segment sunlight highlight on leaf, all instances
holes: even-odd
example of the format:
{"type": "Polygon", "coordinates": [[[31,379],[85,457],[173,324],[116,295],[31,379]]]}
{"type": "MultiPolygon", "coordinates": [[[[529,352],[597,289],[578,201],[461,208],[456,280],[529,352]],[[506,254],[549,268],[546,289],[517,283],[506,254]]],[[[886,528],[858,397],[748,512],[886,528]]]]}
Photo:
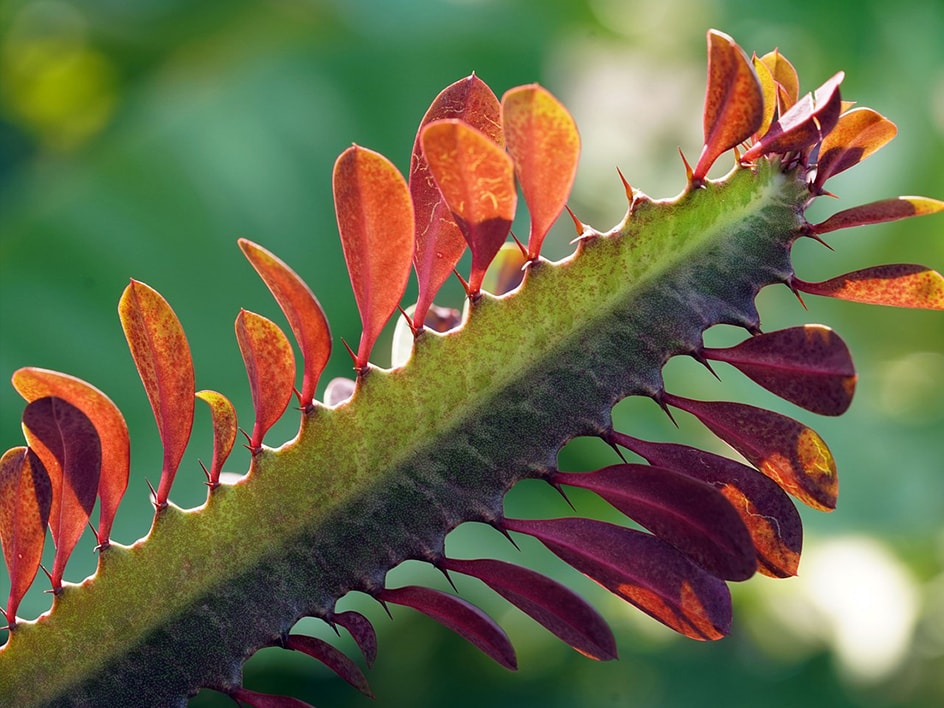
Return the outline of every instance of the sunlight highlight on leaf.
{"type": "Polygon", "coordinates": [[[895,264],[870,267],[840,276],[823,282],[815,283],[794,279],[793,283],[797,289],[805,293],[870,304],[922,309],[944,310],[944,277],[938,272],[917,264],[895,264]]]}
{"type": "Polygon", "coordinates": [[[202,390],[195,394],[197,398],[207,403],[210,409],[214,438],[211,466],[207,471],[208,483],[211,489],[219,485],[220,476],[222,468],[232,449],[236,439],[238,431],[236,412],[232,404],[226,397],[219,393],[211,390],[202,390]]]}
{"type": "Polygon", "coordinates": [[[918,196],[902,196],[900,197],[873,202],[841,211],[828,218],[819,224],[812,226],[813,233],[821,235],[843,228],[894,221],[911,217],[932,214],[944,210],[944,201],[918,196]]]}

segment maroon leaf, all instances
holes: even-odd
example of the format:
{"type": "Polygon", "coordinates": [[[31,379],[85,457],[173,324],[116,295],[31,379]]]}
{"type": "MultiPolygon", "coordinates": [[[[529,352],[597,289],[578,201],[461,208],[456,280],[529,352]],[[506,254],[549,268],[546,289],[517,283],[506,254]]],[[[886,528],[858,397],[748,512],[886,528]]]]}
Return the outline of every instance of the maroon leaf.
{"type": "Polygon", "coordinates": [[[890,141],[897,133],[897,126],[871,108],[857,108],[840,115],[836,125],[824,138],[820,147],[814,186],[818,189],[833,175],[850,168],[862,161],[890,141]]]}
{"type": "Polygon", "coordinates": [[[100,548],[107,546],[115,515],[128,484],[130,464],[130,441],[126,423],[120,411],[108,396],[92,385],[75,377],[53,371],[28,366],[13,373],[12,382],[18,393],[28,402],[51,395],[67,401],[81,410],[92,422],[98,433],[102,447],[102,464],[98,493],[101,502],[97,537],[100,548]]]}
{"type": "Polygon", "coordinates": [[[299,699],[290,696],[266,694],[250,690],[242,687],[232,689],[228,689],[228,693],[234,700],[246,703],[254,708],[314,708],[313,706],[299,699]]]}
{"type": "Polygon", "coordinates": [[[738,451],[762,472],[773,479],[786,491],[813,508],[826,511],[834,509],[838,494],[838,479],[834,459],[826,444],[816,432],[797,421],[781,414],[744,404],[725,402],[705,402],[664,394],[664,402],[693,414],[716,435],[738,451]]]}
{"type": "Polygon", "coordinates": [[[686,636],[700,640],[718,639],[729,632],[731,620],[731,596],[724,581],[708,573],[668,544],[649,534],[603,522],[579,518],[558,519],[529,521],[506,519],[503,528],[535,537],[566,562],[598,583],[672,629],[686,636]]]}
{"type": "Polygon", "coordinates": [[[422,147],[421,134],[426,125],[439,119],[455,119],[463,121],[487,136],[499,146],[503,145],[500,115],[500,105],[496,96],[484,82],[473,74],[450,85],[437,96],[422,119],[415,140],[412,154],[409,187],[415,212],[415,250],[413,261],[419,284],[418,300],[414,312],[415,321],[420,325],[425,322],[427,312],[443,283],[451,275],[466,247],[466,241],[432,176],[422,147]]]}
{"type": "Polygon", "coordinates": [[[330,644],[314,637],[296,634],[290,634],[285,641],[285,648],[302,652],[321,662],[343,679],[366,696],[373,698],[373,694],[364,675],[354,662],[342,652],[330,644]]]}
{"type": "Polygon", "coordinates": [[[651,464],[675,470],[716,486],[740,515],[751,536],[756,550],[759,572],[772,577],[788,577],[796,574],[802,546],[802,523],[795,506],[776,482],[752,468],[731,459],[686,446],[676,444],[647,442],[614,431],[607,439],[640,455],[651,464]]]}
{"type": "Polygon", "coordinates": [[[345,611],[334,615],[332,619],[334,623],[343,627],[351,634],[361,651],[369,668],[375,661],[377,650],[377,639],[375,631],[370,621],[358,612],[352,611],[345,611]]]}
{"type": "Polygon", "coordinates": [[[495,622],[477,607],[458,597],[429,588],[417,586],[407,586],[401,588],[380,590],[375,596],[381,601],[411,607],[434,619],[466,639],[507,669],[516,670],[517,664],[514,650],[506,634],[495,622]]]}
{"type": "Polygon", "coordinates": [[[869,203],[838,212],[819,224],[811,226],[813,233],[821,235],[840,229],[863,225],[881,223],[930,214],[944,210],[944,201],[922,197],[912,196],[903,196],[895,198],[869,203]]]}
{"type": "Polygon", "coordinates": [[[936,310],[944,310],[944,277],[939,273],[924,266],[913,264],[889,264],[862,269],[820,283],[812,283],[793,278],[792,283],[796,289],[805,293],[870,304],[936,310]]]}
{"type": "Polygon", "coordinates": [[[62,577],[66,563],[89,521],[98,490],[101,466],[101,446],[98,433],[91,421],[81,410],[64,400],[54,397],[44,397],[29,403],[24,410],[22,418],[24,433],[29,444],[46,467],[51,482],[52,496],[49,524],[56,551],[50,575],[54,592],[62,588],[62,577]]]}
{"type": "Polygon", "coordinates": [[[730,363],[767,390],[810,411],[825,415],[837,416],[846,411],[851,403],[856,383],[856,375],[849,350],[841,338],[830,329],[821,325],[807,325],[768,333],[753,337],[732,348],[722,349],[706,348],[701,352],[705,358],[730,363]]]}
{"type": "Polygon", "coordinates": [[[204,390],[196,393],[196,397],[207,403],[210,408],[214,437],[211,467],[207,472],[209,487],[214,488],[218,486],[222,467],[229,455],[235,442],[238,431],[236,412],[231,402],[224,396],[216,391],[204,390]]]}
{"type": "Polygon", "coordinates": [[[23,597],[32,583],[39,569],[52,502],[52,487],[48,473],[37,455],[26,447],[18,447],[8,450],[0,459],[0,542],[10,580],[10,590],[5,612],[6,621],[12,628],[16,623],[16,612],[23,597]]]}
{"type": "Polygon", "coordinates": [[[578,595],[559,583],[539,573],[513,564],[491,559],[467,560],[443,559],[440,564],[442,568],[478,578],[499,594],[582,654],[596,660],[609,660],[617,658],[616,644],[611,630],[600,614],[578,595]]]}
{"type": "Polygon", "coordinates": [[[556,473],[552,478],[553,482],[592,490],[639,524],[689,557],[713,575],[726,580],[745,580],[753,575],[757,568],[756,554],[751,538],[741,518],[725,496],[708,483],[666,468],[635,464],[619,464],[588,473],[556,473]]]}
{"type": "Polygon", "coordinates": [[[312,403],[318,381],[329,359],[331,350],[331,335],[327,320],[319,303],[306,283],[288,266],[271,252],[246,239],[238,239],[239,246],[278,302],[287,320],[302,353],[304,370],[300,402],[303,409],[312,403]]]}

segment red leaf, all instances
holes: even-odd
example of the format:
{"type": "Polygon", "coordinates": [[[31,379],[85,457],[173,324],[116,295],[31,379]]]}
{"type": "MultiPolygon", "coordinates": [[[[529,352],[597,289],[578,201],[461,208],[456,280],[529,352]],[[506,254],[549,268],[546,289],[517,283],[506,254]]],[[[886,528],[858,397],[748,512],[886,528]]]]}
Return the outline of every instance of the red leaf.
{"type": "Polygon", "coordinates": [[[730,363],[760,385],[781,397],[813,412],[833,416],[840,415],[849,408],[855,388],[856,376],[850,353],[842,339],[829,328],[819,325],[807,325],[768,333],[753,337],[732,348],[724,349],[705,348],[702,353],[705,358],[730,363]]]}
{"type": "Polygon", "coordinates": [[[411,607],[434,619],[466,639],[507,669],[516,670],[517,666],[515,652],[506,634],[495,622],[477,607],[458,597],[429,588],[413,586],[392,589],[383,589],[375,595],[381,601],[411,607]]]}
{"type": "Polygon", "coordinates": [[[717,487],[740,515],[751,536],[757,553],[758,569],[761,573],[774,577],[787,577],[796,574],[802,546],[802,523],[796,508],[776,482],[752,468],[731,459],[686,446],[667,443],[652,443],[614,432],[611,436],[611,441],[637,453],[653,465],[669,468],[707,482],[717,487]]]}
{"type": "Polygon", "coordinates": [[[101,465],[101,445],[98,433],[90,420],[81,410],[64,400],[54,397],[44,397],[29,403],[24,410],[22,418],[24,433],[31,449],[35,451],[49,474],[52,496],[49,524],[56,549],[51,576],[53,590],[57,592],[61,589],[64,568],[75,546],[85,529],[94,506],[99,484],[101,465]]]}
{"type": "Polygon", "coordinates": [[[314,708],[311,705],[299,699],[290,696],[266,694],[239,687],[226,691],[234,700],[243,702],[248,704],[254,708],[314,708]]]}
{"type": "Polygon", "coordinates": [[[381,331],[399,304],[406,287],[412,263],[414,232],[414,212],[406,182],[389,160],[375,152],[355,145],[343,152],[336,161],[333,174],[333,191],[338,224],[343,250],[363,327],[354,367],[360,372],[366,369],[371,351],[381,331]]]}
{"type": "Polygon", "coordinates": [[[214,488],[219,485],[219,480],[222,467],[229,455],[236,440],[238,429],[236,413],[232,403],[224,396],[217,392],[209,390],[203,390],[196,393],[196,397],[207,403],[210,409],[214,435],[213,453],[211,467],[207,473],[209,487],[214,488]]]}
{"type": "Polygon", "coordinates": [[[306,409],[313,401],[318,381],[329,359],[331,350],[331,335],[326,317],[318,301],[306,283],[288,266],[271,252],[246,239],[238,239],[240,248],[274,296],[288,321],[302,354],[304,368],[300,404],[306,409]]]}
{"type": "Polygon", "coordinates": [[[920,265],[910,264],[895,264],[871,267],[850,273],[819,283],[811,283],[794,278],[792,282],[797,289],[805,293],[870,304],[936,310],[944,310],[944,277],[939,273],[920,265]]]}
{"type": "Polygon", "coordinates": [[[761,84],[747,56],[731,37],[716,30],[711,30],[707,33],[708,47],[708,78],[703,117],[704,147],[693,173],[693,179],[698,182],[703,179],[718,156],[749,138],[761,125],[764,115],[764,102],[761,84]]]}
{"type": "Polygon", "coordinates": [[[665,542],[649,534],[603,522],[579,518],[528,521],[507,519],[504,524],[505,529],[534,536],[566,562],[601,585],[674,630],[693,639],[708,640],[721,638],[730,630],[731,606],[730,594],[725,582],[709,574],[665,542]]]}
{"type": "Polygon", "coordinates": [[[812,94],[808,94],[796,103],[771,126],[770,130],[743,154],[743,160],[753,160],[767,154],[776,153],[783,154],[795,151],[803,152],[817,143],[834,128],[839,118],[842,108],[839,86],[844,77],[844,72],[838,72],[812,94]]]}
{"type": "Polygon", "coordinates": [[[12,376],[12,384],[17,391],[28,403],[43,397],[53,396],[69,402],[83,412],[92,422],[99,435],[102,448],[102,464],[98,493],[101,502],[97,537],[100,547],[107,547],[115,515],[128,484],[130,464],[130,442],[126,423],[120,411],[108,396],[92,385],[72,376],[53,371],[32,367],[18,369],[12,376]]]}
{"type": "Polygon", "coordinates": [[[588,473],[556,473],[551,479],[555,482],[592,490],[639,524],[689,557],[713,575],[726,580],[745,580],[755,574],[757,563],[753,543],[741,518],[726,498],[710,484],[667,468],[636,464],[618,464],[588,473]]]}
{"type": "Polygon", "coordinates": [[[469,245],[472,255],[472,265],[468,285],[469,296],[475,297],[480,291],[484,274],[507,236],[514,216],[517,198],[514,180],[514,168],[511,158],[486,135],[455,118],[430,122],[422,131],[421,141],[431,174],[469,245]]]}
{"type": "Polygon", "coordinates": [[[617,658],[617,648],[612,632],[604,619],[578,595],[559,583],[539,573],[513,564],[491,559],[467,560],[443,559],[440,564],[443,569],[465,574],[478,578],[499,594],[582,654],[596,660],[609,660],[617,658]]]}
{"type": "Polygon", "coordinates": [[[5,612],[7,623],[12,627],[16,622],[16,612],[20,602],[33,581],[39,569],[52,502],[52,489],[48,473],[40,460],[33,451],[25,447],[17,447],[7,451],[0,459],[0,540],[10,581],[10,591],[5,612]]]}
{"type": "Polygon", "coordinates": [[[133,358],[153,410],[164,450],[162,473],[155,501],[159,508],[166,504],[170,489],[191,434],[194,413],[195,379],[190,348],[179,321],[166,300],[146,284],[132,280],[119,301],[119,316],[133,358]]]}
{"type": "Polygon", "coordinates": [[[374,697],[365,676],[353,661],[335,647],[319,639],[305,635],[289,634],[285,642],[285,648],[302,652],[321,662],[359,691],[370,698],[374,697]]]}
{"type": "Polygon", "coordinates": [[[376,658],[377,648],[377,638],[373,626],[367,618],[355,611],[346,611],[333,615],[332,621],[348,630],[361,650],[368,667],[372,666],[376,658]]]}
{"type": "Polygon", "coordinates": [[[944,210],[944,201],[922,197],[912,196],[904,196],[870,203],[838,212],[821,223],[811,227],[814,233],[820,235],[840,229],[863,225],[894,221],[915,216],[927,215],[944,210]]]}
{"type": "Polygon", "coordinates": [[[818,189],[833,175],[850,168],[865,159],[892,139],[897,133],[897,126],[871,108],[857,108],[840,115],[835,127],[824,138],[820,147],[814,186],[818,189]]]}
{"type": "Polygon", "coordinates": [[[486,135],[499,146],[503,145],[499,101],[489,87],[474,74],[450,85],[437,96],[422,119],[416,137],[412,154],[409,187],[415,211],[415,250],[413,261],[419,284],[418,300],[414,313],[415,322],[422,324],[437,293],[447,278],[451,275],[466,247],[466,241],[433,179],[422,146],[421,136],[423,128],[433,121],[451,118],[461,120],[486,135]]]}
{"type": "Polygon", "coordinates": [[[291,346],[282,331],[266,317],[242,309],[237,317],[235,327],[237,340],[248,375],[255,414],[255,423],[249,445],[254,450],[261,448],[263,437],[281,416],[291,400],[295,375],[295,362],[291,346]]]}
{"type": "Polygon", "coordinates": [[[530,214],[530,233],[528,243],[528,259],[538,259],[543,240],[563,209],[569,195],[576,173],[580,151],[580,139],[574,119],[563,105],[547,90],[535,83],[511,89],[504,94],[501,104],[501,122],[508,150],[514,161],[515,171],[530,214]]]}
{"type": "Polygon", "coordinates": [[[834,460],[826,444],[816,432],[792,418],[767,410],[739,403],[698,401],[665,394],[664,402],[693,414],[716,435],[748,459],[755,467],[778,483],[783,489],[813,508],[826,511],[834,509],[838,494],[838,478],[834,460]]]}

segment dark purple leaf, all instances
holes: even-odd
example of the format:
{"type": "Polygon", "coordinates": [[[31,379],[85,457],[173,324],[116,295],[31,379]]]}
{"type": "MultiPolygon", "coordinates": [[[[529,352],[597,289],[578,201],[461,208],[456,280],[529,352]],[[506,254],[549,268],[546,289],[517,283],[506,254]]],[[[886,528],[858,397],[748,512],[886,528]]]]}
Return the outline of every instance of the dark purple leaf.
{"type": "Polygon", "coordinates": [[[240,688],[231,689],[227,692],[234,700],[246,703],[255,708],[314,708],[313,706],[299,699],[290,696],[266,694],[239,687],[240,688]]]}
{"type": "Polygon", "coordinates": [[[352,611],[345,611],[334,615],[332,619],[334,623],[343,627],[350,633],[360,649],[364,657],[368,667],[372,666],[376,658],[377,650],[377,639],[375,631],[370,621],[358,612],[352,611]]]}
{"type": "Polygon", "coordinates": [[[290,634],[283,645],[288,649],[302,652],[321,662],[343,679],[366,696],[373,698],[373,694],[364,675],[354,662],[342,652],[330,644],[314,637],[297,634],[290,634]]]}

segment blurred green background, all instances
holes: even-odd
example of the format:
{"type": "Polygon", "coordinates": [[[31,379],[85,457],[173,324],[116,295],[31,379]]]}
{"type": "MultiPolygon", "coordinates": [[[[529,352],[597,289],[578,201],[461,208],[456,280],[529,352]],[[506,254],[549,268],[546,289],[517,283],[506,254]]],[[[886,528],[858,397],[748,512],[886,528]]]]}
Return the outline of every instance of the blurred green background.
{"type": "MultiPolygon", "coordinates": [[[[799,70],[804,91],[844,68],[843,95],[887,115],[899,125],[900,137],[864,165],[829,182],[842,201],[814,205],[812,215],[902,193],[944,198],[944,6],[936,0],[761,3],[743,1],[625,0],[270,0],[6,1],[0,13],[0,373],[31,364],[70,372],[103,388],[123,410],[132,432],[133,478],[113,536],[126,544],[147,533],[151,514],[144,480],[158,481],[161,455],[152,416],[124,342],[114,308],[130,276],[153,285],[173,304],[191,340],[199,386],[229,394],[244,420],[251,418],[249,394],[231,326],[240,306],[281,320],[274,302],[234,245],[240,235],[276,251],[309,282],[329,315],[337,347],[323,381],[351,372],[339,338],[355,343],[360,330],[341,255],[331,200],[330,175],[334,158],[352,142],[382,151],[405,172],[417,123],[439,89],[474,70],[500,95],[510,86],[538,80],[564,101],[576,117],[585,147],[571,205],[582,220],[604,230],[621,218],[625,207],[617,165],[633,185],[658,198],[679,192],[685,182],[677,147],[693,160],[699,153],[707,28],[728,32],[750,53],[780,48],[799,70]]],[[[518,648],[520,671],[508,674],[461,639],[416,613],[395,610],[392,623],[377,604],[360,597],[343,600],[372,617],[380,633],[380,658],[368,675],[378,699],[372,704],[314,661],[279,650],[263,650],[245,666],[247,687],[299,696],[321,706],[794,706],[927,706],[944,704],[944,332],[939,313],[900,311],[809,298],[807,314],[785,288],[762,292],[760,306],[766,329],[813,321],[833,325],[851,345],[861,378],[856,401],[841,420],[811,420],[724,369],[722,386],[691,362],[670,362],[665,374],[670,391],[753,402],[811,421],[830,443],[839,463],[843,489],[838,510],[828,515],[803,510],[807,537],[800,577],[783,582],[757,578],[735,588],[735,625],[731,637],[709,646],[677,638],[525,542],[525,562],[564,579],[602,608],[617,632],[622,660],[603,665],[586,660],[471,581],[459,588],[501,620],[518,648]]],[[[811,281],[880,262],[918,262],[944,269],[944,221],[935,217],[834,235],[835,254],[809,242],[796,248],[797,273],[811,281]]],[[[617,425],[634,434],[723,448],[687,419],[677,432],[650,403],[630,400],[617,407],[617,425]]],[[[210,457],[207,412],[198,408],[198,424],[171,498],[181,506],[199,505],[205,494],[197,459],[210,457]]],[[[448,539],[453,554],[519,555],[494,532],[462,527],[448,539]]],[[[524,485],[506,501],[514,514],[566,514],[563,501],[536,485],[524,485]]],[[[0,388],[0,445],[19,445],[20,398],[5,383],[0,388]]],[[[561,467],[586,470],[614,460],[603,446],[577,441],[562,452],[561,467]]],[[[95,568],[90,535],[77,550],[65,578],[78,582],[95,568]]],[[[390,581],[444,584],[430,568],[406,563],[390,581]]],[[[33,618],[49,607],[40,580],[21,606],[20,616],[33,618]]],[[[552,257],[566,254],[571,231],[557,228],[546,248],[552,257]]],[[[272,445],[294,435],[295,420],[284,420],[266,439],[272,445]]],[[[203,691],[194,706],[233,705],[221,695],[203,691]]],[[[574,495],[582,512],[606,514],[592,498],[574,495]]],[[[737,342],[737,332],[710,331],[711,343],[737,342]]],[[[228,469],[244,471],[248,457],[240,449],[228,469]]],[[[460,293],[453,283],[442,304],[459,305],[460,293]]],[[[330,639],[326,626],[306,622],[305,630],[330,639]]],[[[348,635],[334,643],[352,653],[348,635]]]]}

